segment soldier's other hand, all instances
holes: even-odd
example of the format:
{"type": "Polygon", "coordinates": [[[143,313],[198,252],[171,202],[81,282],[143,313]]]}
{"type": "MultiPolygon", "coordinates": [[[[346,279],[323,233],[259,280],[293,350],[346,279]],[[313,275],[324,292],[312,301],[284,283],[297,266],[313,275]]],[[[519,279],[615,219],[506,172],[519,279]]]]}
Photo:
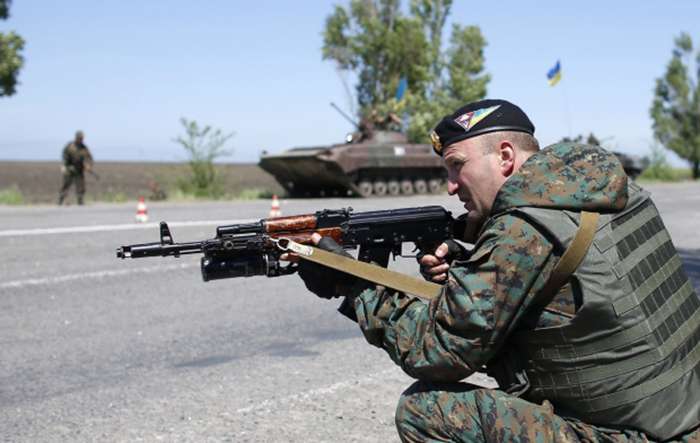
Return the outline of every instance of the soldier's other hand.
{"type": "Polygon", "coordinates": [[[426,280],[438,283],[442,283],[446,282],[448,277],[447,273],[453,260],[464,255],[464,248],[453,240],[447,240],[438,246],[432,254],[428,253],[420,253],[417,258],[420,268],[420,272],[426,280]]]}
{"type": "Polygon", "coordinates": [[[61,168],[61,172],[62,174],[66,174],[67,170],[65,165],[62,165],[61,168]]]}
{"type": "MultiPolygon", "coordinates": [[[[357,277],[351,275],[307,260],[301,259],[299,262],[299,269],[298,271],[308,290],[314,293],[319,297],[329,299],[347,295],[347,291],[358,281],[357,277]]],[[[312,242],[321,249],[344,256],[352,258],[347,252],[330,237],[323,237],[316,233],[314,233],[311,238],[312,242]]]]}

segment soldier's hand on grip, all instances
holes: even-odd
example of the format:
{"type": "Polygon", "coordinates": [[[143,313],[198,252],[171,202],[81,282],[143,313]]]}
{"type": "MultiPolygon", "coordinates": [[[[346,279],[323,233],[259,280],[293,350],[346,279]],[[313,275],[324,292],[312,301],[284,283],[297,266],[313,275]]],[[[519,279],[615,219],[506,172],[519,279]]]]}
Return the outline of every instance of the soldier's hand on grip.
{"type": "MultiPolygon", "coordinates": [[[[356,283],[358,278],[347,273],[329,268],[307,260],[301,259],[299,263],[298,273],[304,282],[308,290],[314,293],[319,297],[329,299],[346,295],[344,292],[356,283]]],[[[317,247],[324,250],[348,257],[352,257],[339,245],[330,237],[322,237],[315,233],[312,238],[317,247]]]]}
{"type": "Polygon", "coordinates": [[[420,272],[426,280],[438,283],[445,283],[447,280],[447,273],[453,260],[462,257],[466,255],[464,248],[460,244],[453,240],[447,240],[438,246],[432,254],[422,252],[418,255],[417,259],[420,266],[420,272]]]}

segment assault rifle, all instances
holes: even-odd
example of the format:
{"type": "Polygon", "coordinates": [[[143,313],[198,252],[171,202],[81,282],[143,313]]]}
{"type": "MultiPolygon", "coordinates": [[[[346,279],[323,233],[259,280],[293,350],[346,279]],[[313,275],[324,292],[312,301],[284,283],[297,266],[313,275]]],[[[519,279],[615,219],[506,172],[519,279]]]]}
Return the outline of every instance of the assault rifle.
{"type": "Polygon", "coordinates": [[[204,281],[228,278],[262,275],[270,277],[291,274],[297,270],[298,264],[292,263],[281,265],[279,256],[285,251],[280,246],[291,241],[304,245],[311,245],[311,236],[314,232],[331,237],[344,248],[349,250],[359,248],[358,259],[365,262],[373,262],[386,267],[390,256],[402,256],[403,243],[413,243],[418,249],[425,250],[435,247],[445,240],[455,237],[460,238],[466,227],[464,217],[453,218],[450,212],[440,206],[427,206],[423,207],[372,211],[355,213],[351,208],[336,210],[324,210],[311,214],[263,219],[257,222],[218,226],[215,238],[185,243],[175,243],[166,222],[160,222],[160,242],[122,246],[117,249],[117,258],[134,258],[168,256],[178,257],[187,254],[203,254],[201,261],[201,272],[204,281]]]}

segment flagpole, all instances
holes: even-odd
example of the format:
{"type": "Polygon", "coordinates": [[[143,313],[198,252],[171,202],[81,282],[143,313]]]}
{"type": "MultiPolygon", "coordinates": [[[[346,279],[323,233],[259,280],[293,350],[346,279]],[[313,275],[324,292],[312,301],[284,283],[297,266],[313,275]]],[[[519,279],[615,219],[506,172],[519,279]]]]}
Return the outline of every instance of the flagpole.
{"type": "Polygon", "coordinates": [[[571,140],[573,138],[572,131],[572,127],[571,116],[569,107],[567,89],[566,84],[564,84],[562,88],[562,94],[564,99],[564,103],[565,115],[568,132],[568,136],[571,140]]]}

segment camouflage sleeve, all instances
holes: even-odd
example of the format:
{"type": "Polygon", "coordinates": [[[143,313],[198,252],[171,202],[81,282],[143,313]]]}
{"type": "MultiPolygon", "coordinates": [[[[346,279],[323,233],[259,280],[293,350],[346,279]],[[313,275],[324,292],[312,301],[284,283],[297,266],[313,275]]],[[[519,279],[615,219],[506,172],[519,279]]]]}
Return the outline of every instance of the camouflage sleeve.
{"type": "Polygon", "coordinates": [[[504,215],[493,221],[480,237],[469,259],[453,263],[448,284],[439,296],[428,304],[416,298],[380,287],[365,290],[353,300],[357,320],[368,342],[385,350],[395,362],[411,377],[431,381],[458,381],[478,370],[496,354],[525,311],[535,291],[541,288],[553,265],[552,244],[533,227],[522,219],[509,215],[504,215]]]}
{"type": "Polygon", "coordinates": [[[70,144],[67,144],[64,148],[62,152],[62,160],[65,165],[68,165],[70,162],[69,154],[69,150],[70,144]]]}

